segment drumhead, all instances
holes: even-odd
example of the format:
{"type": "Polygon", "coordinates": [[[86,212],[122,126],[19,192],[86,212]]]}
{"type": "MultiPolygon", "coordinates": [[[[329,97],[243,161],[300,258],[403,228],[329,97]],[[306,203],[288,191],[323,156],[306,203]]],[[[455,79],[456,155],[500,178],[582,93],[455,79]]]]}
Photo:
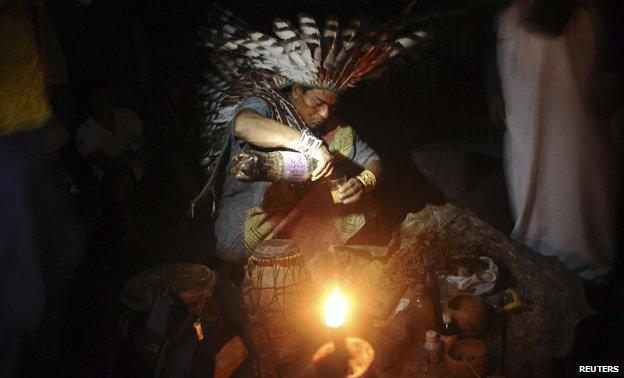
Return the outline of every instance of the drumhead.
{"type": "Polygon", "coordinates": [[[300,255],[300,251],[295,241],[291,239],[272,239],[261,242],[259,246],[255,249],[251,255],[251,257],[261,260],[268,259],[279,259],[296,257],[300,255]]]}
{"type": "Polygon", "coordinates": [[[127,282],[120,295],[122,302],[130,308],[136,311],[148,311],[151,307],[155,291],[168,286],[181,296],[192,296],[198,293],[202,296],[210,296],[214,287],[217,283],[218,277],[217,273],[205,266],[200,264],[180,263],[157,266],[149,269],[135,276],[127,282]]]}

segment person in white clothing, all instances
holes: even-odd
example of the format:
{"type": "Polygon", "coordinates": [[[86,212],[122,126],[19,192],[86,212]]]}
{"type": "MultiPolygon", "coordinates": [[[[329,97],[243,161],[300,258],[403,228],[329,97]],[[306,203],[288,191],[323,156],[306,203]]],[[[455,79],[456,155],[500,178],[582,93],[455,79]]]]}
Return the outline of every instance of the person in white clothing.
{"type": "Polygon", "coordinates": [[[615,154],[609,139],[609,130],[601,125],[591,102],[598,72],[596,61],[597,54],[598,26],[595,8],[583,1],[516,0],[498,17],[497,62],[503,96],[491,102],[491,118],[504,120],[506,126],[505,147],[505,166],[510,200],[515,221],[511,237],[545,255],[557,256],[569,270],[588,280],[605,278],[614,268],[616,199],[615,154]]]}

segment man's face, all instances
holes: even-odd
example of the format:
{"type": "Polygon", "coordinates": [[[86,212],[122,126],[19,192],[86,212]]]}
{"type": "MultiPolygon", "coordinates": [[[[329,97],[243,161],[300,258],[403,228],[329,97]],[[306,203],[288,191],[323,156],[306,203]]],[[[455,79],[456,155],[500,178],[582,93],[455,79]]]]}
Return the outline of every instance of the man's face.
{"type": "Polygon", "coordinates": [[[316,129],[322,126],[331,115],[338,100],[338,95],[330,91],[318,89],[311,89],[304,92],[301,87],[294,85],[291,92],[291,98],[293,104],[307,126],[311,129],[316,129]]]}

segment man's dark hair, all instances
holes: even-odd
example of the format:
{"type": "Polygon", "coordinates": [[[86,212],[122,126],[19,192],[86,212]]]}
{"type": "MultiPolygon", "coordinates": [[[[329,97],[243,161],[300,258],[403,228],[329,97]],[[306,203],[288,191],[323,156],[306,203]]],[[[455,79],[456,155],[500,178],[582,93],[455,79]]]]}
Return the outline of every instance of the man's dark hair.
{"type": "Polygon", "coordinates": [[[315,88],[307,86],[300,84],[292,84],[288,86],[281,89],[285,92],[283,93],[291,93],[293,88],[295,85],[301,88],[301,89],[304,94],[309,90],[313,89],[315,88]]]}

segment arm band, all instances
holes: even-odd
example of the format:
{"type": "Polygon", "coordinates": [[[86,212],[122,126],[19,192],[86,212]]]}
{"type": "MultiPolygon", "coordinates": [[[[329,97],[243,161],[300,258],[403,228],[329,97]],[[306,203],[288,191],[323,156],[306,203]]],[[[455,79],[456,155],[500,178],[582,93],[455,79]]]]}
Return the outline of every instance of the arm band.
{"type": "Polygon", "coordinates": [[[364,170],[357,176],[355,177],[363,184],[364,188],[364,191],[367,192],[373,191],[376,185],[376,178],[373,173],[369,170],[364,170]]]}
{"type": "Polygon", "coordinates": [[[317,151],[323,144],[322,140],[313,135],[310,130],[306,129],[301,134],[294,149],[302,153],[307,157],[309,157],[317,151]]]}

